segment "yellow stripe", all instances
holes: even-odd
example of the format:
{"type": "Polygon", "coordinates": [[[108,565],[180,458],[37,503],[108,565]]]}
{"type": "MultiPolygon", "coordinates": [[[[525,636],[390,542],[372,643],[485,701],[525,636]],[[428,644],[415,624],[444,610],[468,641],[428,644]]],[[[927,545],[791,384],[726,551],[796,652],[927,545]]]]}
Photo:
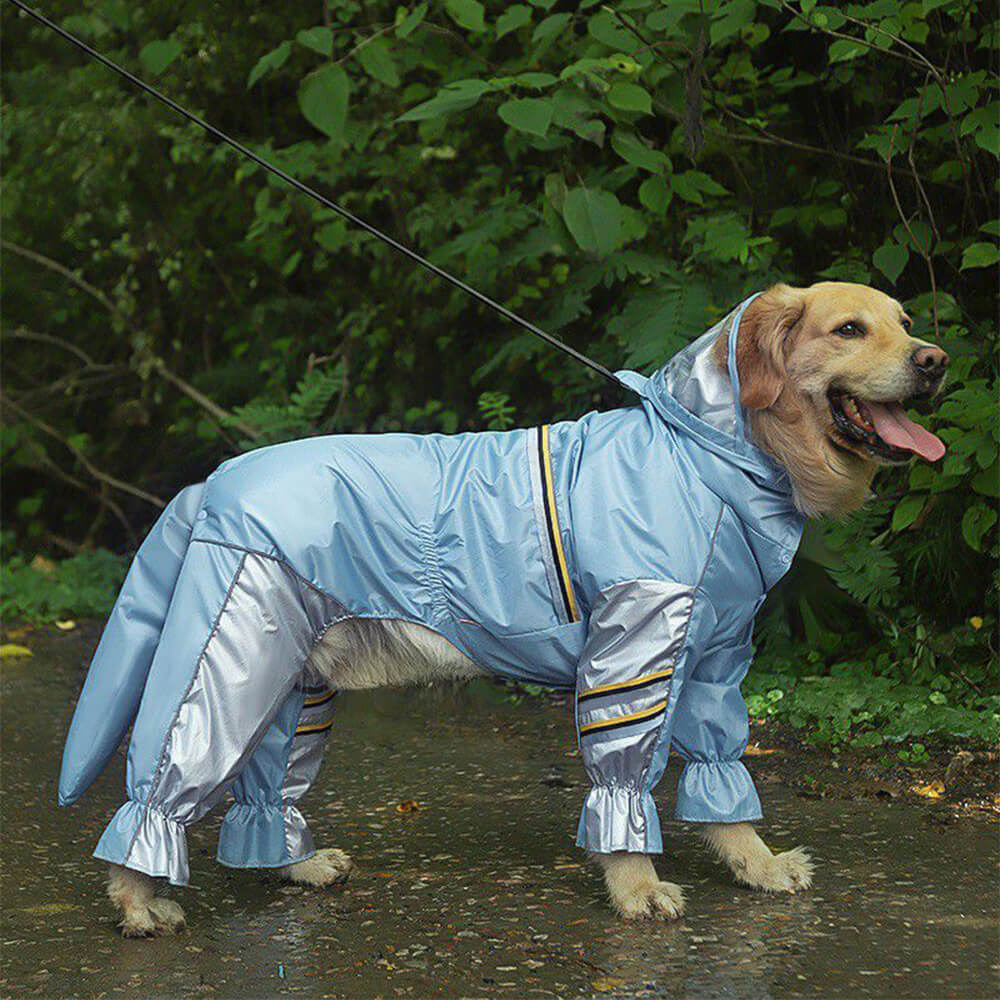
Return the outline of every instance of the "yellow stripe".
{"type": "Polygon", "coordinates": [[[297,728],[295,732],[295,735],[318,733],[332,728],[333,722],[331,721],[326,721],[328,722],[309,725],[302,725],[297,728]]]}
{"type": "Polygon", "coordinates": [[[600,721],[581,726],[580,731],[581,735],[597,730],[630,722],[637,722],[656,714],[665,708],[667,702],[663,701],[648,709],[633,714],[600,721]]]}
{"type": "Polygon", "coordinates": [[[615,691],[624,690],[659,679],[671,677],[675,668],[670,667],[661,671],[645,675],[628,681],[594,687],[580,692],[579,697],[591,696],[615,691]]]}
{"type": "Polygon", "coordinates": [[[327,693],[304,699],[304,707],[311,707],[322,704],[334,697],[336,692],[332,691],[325,692],[327,693]]]}
{"type": "Polygon", "coordinates": [[[579,616],[563,550],[554,493],[549,444],[549,430],[548,425],[543,425],[540,430],[544,464],[543,470],[544,482],[553,529],[558,569],[564,584],[570,607],[570,613],[571,621],[580,621],[579,616]]]}

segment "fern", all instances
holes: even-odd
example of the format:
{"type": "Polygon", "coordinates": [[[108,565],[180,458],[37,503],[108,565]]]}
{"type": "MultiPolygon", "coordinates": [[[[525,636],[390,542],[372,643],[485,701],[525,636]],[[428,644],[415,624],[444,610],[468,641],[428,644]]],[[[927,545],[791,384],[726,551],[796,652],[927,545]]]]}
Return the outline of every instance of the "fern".
{"type": "Polygon", "coordinates": [[[244,450],[315,435],[331,429],[321,424],[321,419],[343,387],[343,366],[339,363],[328,369],[315,368],[300,379],[287,404],[283,405],[259,398],[235,409],[234,416],[240,422],[251,425],[259,432],[259,437],[240,440],[239,445],[244,450]]]}

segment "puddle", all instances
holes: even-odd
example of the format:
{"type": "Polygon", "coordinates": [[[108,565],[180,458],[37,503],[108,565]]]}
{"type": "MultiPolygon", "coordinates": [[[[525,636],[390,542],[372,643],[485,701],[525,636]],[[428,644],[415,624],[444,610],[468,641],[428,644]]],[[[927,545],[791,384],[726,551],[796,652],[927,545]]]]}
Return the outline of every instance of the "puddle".
{"type": "MultiPolygon", "coordinates": [[[[689,828],[667,823],[660,873],[686,887],[690,914],[677,924],[622,924],[608,911],[597,874],[571,843],[586,782],[574,750],[572,717],[562,705],[529,700],[515,706],[490,684],[342,696],[324,768],[303,806],[319,845],[345,848],[361,869],[349,887],[320,892],[287,886],[266,873],[229,871],[213,861],[221,810],[189,831],[192,887],[171,892],[187,911],[188,931],[180,937],[135,942],[119,938],[103,889],[103,866],[88,855],[121,798],[124,759],[121,755],[77,807],[61,810],[54,805],[62,742],[96,632],[90,629],[33,641],[34,658],[3,669],[2,993],[7,996],[428,997],[442,996],[743,998],[798,997],[992,997],[998,995],[997,828],[975,820],[939,825],[931,813],[905,802],[807,800],[771,782],[760,787],[769,821],[763,835],[777,848],[806,843],[818,864],[815,888],[800,897],[768,898],[737,887],[705,853],[689,828]]],[[[660,786],[661,815],[668,815],[677,773],[671,769],[660,786]]]]}

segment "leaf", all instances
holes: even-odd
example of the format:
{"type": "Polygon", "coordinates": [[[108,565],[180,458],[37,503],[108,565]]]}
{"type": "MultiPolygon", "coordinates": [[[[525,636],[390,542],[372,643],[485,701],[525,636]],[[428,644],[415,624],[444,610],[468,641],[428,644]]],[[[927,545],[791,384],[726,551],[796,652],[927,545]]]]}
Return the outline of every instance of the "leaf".
{"type": "Polygon", "coordinates": [[[962,258],[960,270],[964,270],[991,266],[1000,261],[1000,250],[995,243],[981,242],[975,242],[965,248],[962,258]]]}
{"type": "Polygon", "coordinates": [[[877,249],[872,256],[873,263],[892,283],[896,282],[909,260],[910,252],[907,246],[892,242],[887,242],[877,249]]]}
{"type": "Polygon", "coordinates": [[[725,189],[718,184],[708,175],[700,171],[689,170],[679,174],[672,175],[670,181],[674,194],[684,200],[700,205],[704,204],[703,194],[722,195],[727,193],[725,189]]]}
{"type": "Polygon", "coordinates": [[[838,39],[831,44],[828,51],[829,60],[830,64],[856,59],[869,51],[869,45],[845,39],[838,39]]]}
{"type": "Polygon", "coordinates": [[[169,67],[181,52],[181,45],[175,39],[165,39],[151,42],[147,44],[140,50],[139,59],[145,71],[154,76],[158,76],[169,67]]]}
{"type": "Polygon", "coordinates": [[[11,643],[0,645],[0,659],[11,659],[32,657],[35,654],[27,647],[11,643]]]}
{"type": "Polygon", "coordinates": [[[977,551],[982,551],[982,539],[997,521],[997,511],[983,504],[978,503],[966,510],[961,523],[961,529],[963,537],[970,547],[977,551]]]}
{"type": "Polygon", "coordinates": [[[926,784],[921,784],[913,786],[911,790],[915,794],[922,797],[932,799],[940,799],[945,793],[945,786],[942,781],[937,780],[926,784]]]}
{"type": "Polygon", "coordinates": [[[975,134],[975,141],[978,146],[987,152],[995,156],[1000,156],[1000,128],[995,125],[990,125],[977,130],[975,134]]]}
{"type": "Polygon", "coordinates": [[[287,260],[281,269],[281,273],[282,277],[288,277],[295,271],[303,256],[302,251],[295,251],[287,260]]]}
{"type": "Polygon", "coordinates": [[[268,72],[278,69],[286,63],[291,53],[291,45],[290,41],[285,41],[259,59],[249,74],[246,85],[249,90],[252,86],[268,72]]]}
{"type": "Polygon", "coordinates": [[[616,196],[610,192],[592,188],[579,187],[567,191],[563,206],[563,217],[567,227],[580,248],[603,257],[608,255],[617,247],[622,225],[622,207],[616,196]]]}
{"type": "Polygon", "coordinates": [[[645,179],[639,187],[639,198],[642,205],[650,211],[657,215],[663,215],[672,200],[673,192],[662,176],[653,176],[645,179]]]}
{"type": "Polygon", "coordinates": [[[395,24],[395,35],[401,39],[406,39],[415,31],[424,20],[428,7],[426,2],[418,3],[409,13],[404,7],[397,8],[395,24]]]}
{"type": "Polygon", "coordinates": [[[383,39],[377,38],[357,49],[356,56],[366,73],[370,76],[389,87],[394,88],[398,87],[400,83],[400,77],[388,45],[383,39]]]}
{"type": "Polygon", "coordinates": [[[507,8],[496,21],[496,36],[498,40],[506,35],[531,23],[532,17],[532,12],[529,6],[522,4],[517,4],[507,8]]]}
{"type": "Polygon", "coordinates": [[[553,109],[550,101],[541,99],[514,99],[501,104],[497,112],[502,120],[514,129],[542,137],[546,135],[553,116],[553,109]]]}
{"type": "Polygon", "coordinates": [[[572,19],[572,13],[560,13],[548,16],[538,25],[532,35],[532,42],[541,43],[563,32],[572,19]]]}
{"type": "Polygon", "coordinates": [[[894,510],[891,525],[891,529],[895,532],[901,531],[913,524],[924,508],[927,498],[925,494],[920,493],[916,494],[908,494],[902,498],[894,510]]]}
{"type": "Polygon", "coordinates": [[[623,129],[617,129],[611,138],[611,146],[626,162],[652,173],[661,173],[670,168],[670,161],[663,153],[648,146],[634,133],[623,129]]]}
{"type": "Polygon", "coordinates": [[[350,86],[348,77],[342,66],[328,65],[315,71],[306,77],[298,91],[298,103],[303,114],[313,126],[331,138],[338,138],[342,136],[347,114],[350,86]]]}
{"type": "Polygon", "coordinates": [[[737,34],[743,27],[752,22],[756,5],[755,0],[736,0],[723,5],[711,26],[709,34],[711,44],[715,46],[737,34]]]}
{"type": "Polygon", "coordinates": [[[995,461],[991,466],[983,470],[974,476],[971,482],[971,487],[976,493],[996,499],[1000,499],[1000,465],[995,461]]]}
{"type": "Polygon", "coordinates": [[[444,0],[445,9],[452,19],[461,27],[474,32],[482,32],[486,30],[483,5],[475,0],[444,0]]]}
{"type": "Polygon", "coordinates": [[[476,79],[466,79],[454,82],[441,89],[435,97],[416,106],[397,118],[397,122],[417,121],[436,118],[472,107],[477,103],[482,95],[494,89],[492,85],[484,81],[476,79]]]}
{"type": "Polygon", "coordinates": [[[323,26],[316,26],[311,28],[299,31],[296,36],[296,41],[302,46],[328,58],[333,54],[333,34],[330,28],[323,26]]]}
{"type": "Polygon", "coordinates": [[[588,20],[588,33],[595,39],[614,51],[630,53],[634,51],[643,44],[640,39],[627,28],[623,26],[613,12],[609,10],[603,9],[588,20]]]}
{"type": "Polygon", "coordinates": [[[612,85],[607,93],[607,99],[611,106],[621,110],[648,114],[652,112],[652,104],[650,95],[645,89],[635,84],[626,82],[619,82],[612,85]]]}

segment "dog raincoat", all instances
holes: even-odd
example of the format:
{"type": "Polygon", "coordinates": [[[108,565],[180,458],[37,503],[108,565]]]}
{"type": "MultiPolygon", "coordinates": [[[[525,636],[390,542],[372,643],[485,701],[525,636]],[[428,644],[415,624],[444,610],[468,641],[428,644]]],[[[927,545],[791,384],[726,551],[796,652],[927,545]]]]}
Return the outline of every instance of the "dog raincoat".
{"type": "Polygon", "coordinates": [[[127,798],[96,846],[95,856],[185,885],[189,876],[184,831],[232,790],[234,802],[223,822],[218,860],[237,867],[283,866],[310,856],[314,846],[297,802],[316,776],[335,698],[309,666],[310,651],[328,628],[349,617],[403,620],[433,629],[483,668],[506,678],[576,689],[578,743],[592,786],[579,821],[577,844],[594,852],[659,852],[663,847],[653,792],[673,747],[685,760],[675,815],[694,822],[735,822],[760,818],[759,799],[742,762],[749,726],[739,687],[750,662],[752,620],[767,591],[787,571],[802,532],[786,474],[748,440],[739,399],[734,344],[745,303],[651,376],[618,373],[639,396],[639,404],[534,429],[497,433],[317,437],[258,450],[225,462],[204,484],[186,489],[172,501],[138,551],[91,664],[65,748],[59,792],[61,804],[73,803],[104,767],[132,723],[127,763],[127,798]],[[728,337],[728,376],[710,356],[718,336],[728,337]]]}

